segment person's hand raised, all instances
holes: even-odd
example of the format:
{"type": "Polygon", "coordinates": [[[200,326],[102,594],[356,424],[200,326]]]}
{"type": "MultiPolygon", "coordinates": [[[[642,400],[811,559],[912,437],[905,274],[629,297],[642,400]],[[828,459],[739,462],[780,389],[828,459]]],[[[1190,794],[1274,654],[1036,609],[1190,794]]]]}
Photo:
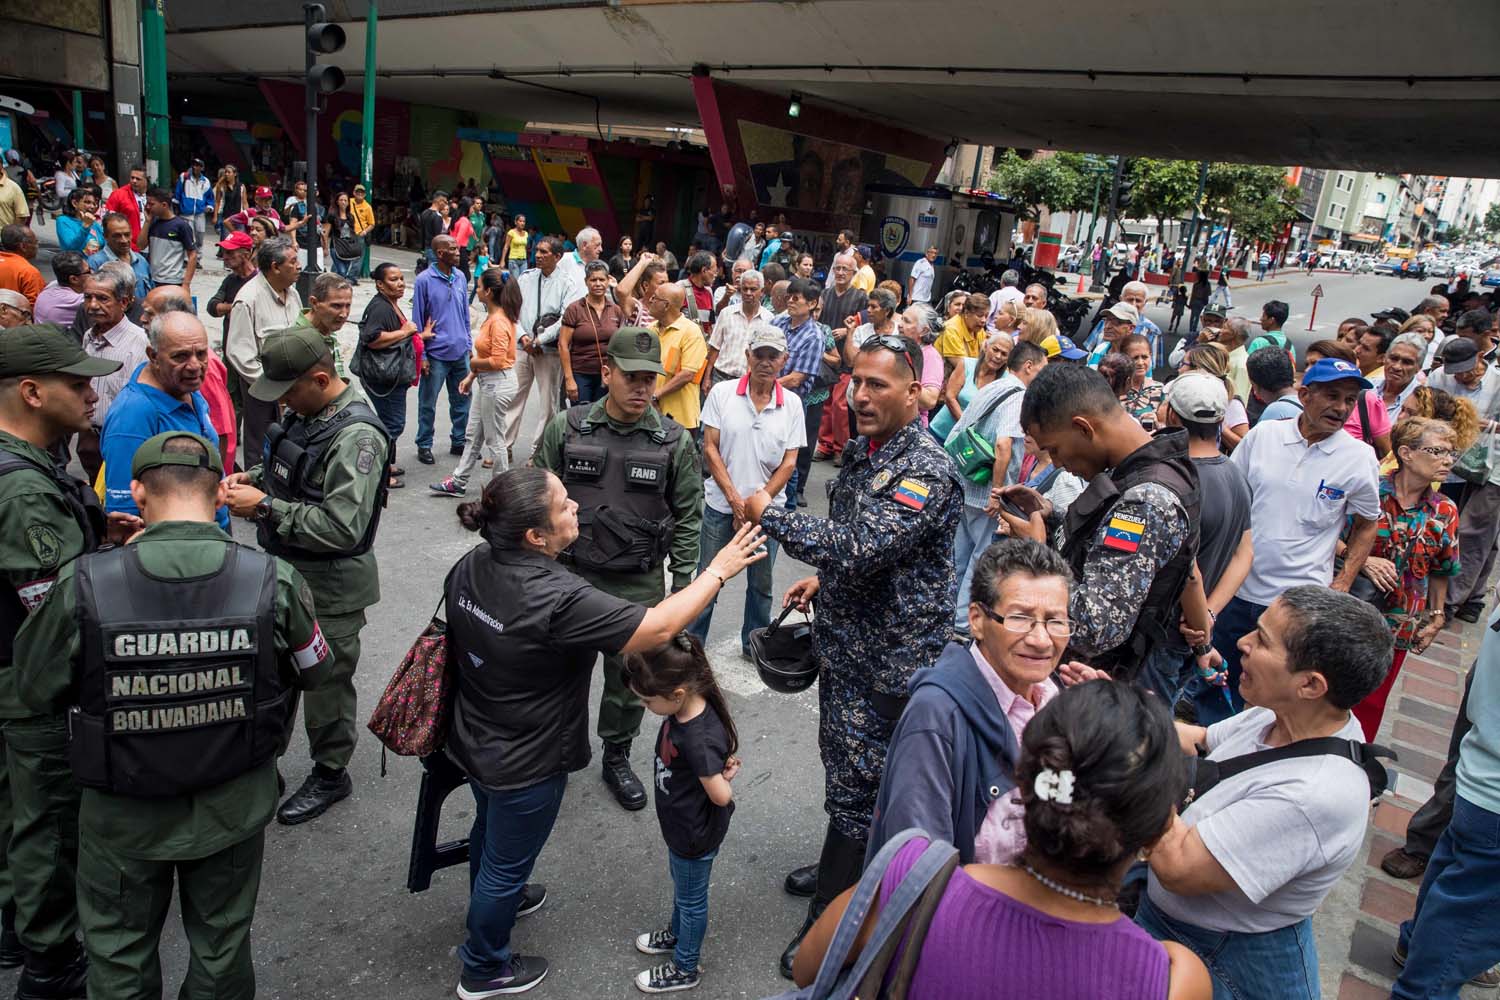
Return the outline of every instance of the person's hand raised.
{"type": "Polygon", "coordinates": [[[746,524],[739,530],[714,558],[708,567],[722,574],[725,579],[732,578],[748,566],[766,557],[768,553],[765,547],[765,535],[758,526],[746,524]]]}

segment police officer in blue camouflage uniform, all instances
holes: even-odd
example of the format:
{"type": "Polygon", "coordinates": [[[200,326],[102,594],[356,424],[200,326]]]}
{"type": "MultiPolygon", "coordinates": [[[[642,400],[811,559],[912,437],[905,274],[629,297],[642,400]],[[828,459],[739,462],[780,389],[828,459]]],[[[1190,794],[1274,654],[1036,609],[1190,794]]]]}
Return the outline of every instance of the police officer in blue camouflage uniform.
{"type": "Polygon", "coordinates": [[[957,470],[948,456],[920,424],[918,399],[922,360],[920,345],[906,337],[873,336],[861,347],[853,368],[853,404],[859,437],[849,445],[830,493],[829,519],[770,506],[770,497],[761,490],[746,500],[747,515],[792,556],[818,568],[818,574],[794,583],[785,600],[803,607],[817,600],[814,646],[819,663],[820,753],[825,770],[825,807],[830,819],[819,863],[788,876],[787,891],[813,896],[805,924],[782,955],[781,970],[786,978],[804,934],[831,900],[857,880],[863,866],[866,841],[891,734],[903,708],[913,672],[933,664],[951,634],[951,608],[956,586],[952,546],[961,514],[962,496],[957,470]]]}

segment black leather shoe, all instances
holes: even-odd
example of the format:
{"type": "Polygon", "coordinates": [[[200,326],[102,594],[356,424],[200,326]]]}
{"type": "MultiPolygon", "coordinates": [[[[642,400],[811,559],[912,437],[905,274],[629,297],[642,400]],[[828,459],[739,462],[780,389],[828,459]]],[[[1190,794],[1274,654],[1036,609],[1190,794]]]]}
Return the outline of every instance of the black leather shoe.
{"type": "Polygon", "coordinates": [[[24,963],[26,952],[14,930],[15,918],[15,909],[13,904],[5,907],[0,913],[0,969],[12,969],[21,967],[24,963]]]}
{"type": "Polygon", "coordinates": [[[1484,601],[1469,601],[1462,604],[1456,613],[1457,619],[1470,623],[1477,623],[1484,610],[1484,601]]]}
{"type": "Polygon", "coordinates": [[[814,899],[810,905],[804,923],[781,955],[779,967],[781,976],[789,980],[793,979],[793,964],[801,944],[806,934],[821,915],[827,904],[814,899]]]}
{"type": "Polygon", "coordinates": [[[19,1000],[72,1000],[86,997],[87,959],[78,941],[52,949],[47,953],[28,953],[25,958],[25,966],[19,978],[15,997],[19,1000]]]}
{"type": "Polygon", "coordinates": [[[785,891],[789,894],[801,897],[812,897],[815,893],[817,885],[818,864],[814,863],[794,870],[787,875],[784,884],[785,891]]]}
{"type": "Polygon", "coordinates": [[[352,780],[346,770],[341,769],[331,776],[316,766],[303,783],[277,810],[276,820],[283,825],[297,825],[314,819],[326,812],[332,805],[352,794],[352,780]]]}
{"type": "Polygon", "coordinates": [[[629,743],[616,745],[605,744],[602,767],[602,777],[621,807],[630,811],[638,811],[647,805],[647,796],[642,784],[629,763],[629,743]]]}
{"type": "Polygon", "coordinates": [[[450,445],[450,456],[461,456],[464,452],[464,445],[460,444],[450,445]]]}
{"type": "Polygon", "coordinates": [[[432,465],[435,461],[432,451],[428,448],[419,448],[417,451],[417,460],[423,464],[432,465]]]}

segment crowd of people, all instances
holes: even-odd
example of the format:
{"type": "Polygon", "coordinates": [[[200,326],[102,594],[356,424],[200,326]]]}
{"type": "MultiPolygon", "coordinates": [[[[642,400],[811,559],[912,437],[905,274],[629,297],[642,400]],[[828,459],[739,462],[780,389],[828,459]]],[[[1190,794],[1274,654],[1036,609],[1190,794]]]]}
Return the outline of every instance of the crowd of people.
{"type": "MultiPolygon", "coordinates": [[[[412,459],[434,467],[437,398],[447,393],[451,470],[426,484],[481,541],[444,580],[454,704],[445,753],[467,773],[475,800],[470,902],[458,994],[468,999],[524,992],[544,980],[547,961],[512,951],[513,925],[547,898],[531,877],[573,774],[601,747],[601,776],[622,809],[651,802],[630,758],[646,709],[659,716],[651,783],[674,888],[669,921],[634,938],[637,950],[663,959],[634,980],[644,993],[699,986],[713,863],[732,823],[739,736],[705,651],[726,580],[747,573],[739,646],[748,660],[780,607],[811,610],[827,820],[816,862],[785,877],[809,910],[780,957],[783,974],[805,985],[860,914],[849,905],[863,872],[882,879],[875,915],[939,846],[959,859],[922,941],[909,996],[981,996],[999,976],[1028,996],[1319,996],[1311,918],[1357,856],[1384,773],[1370,750],[1401,667],[1455,620],[1478,621],[1500,531],[1500,384],[1495,293],[1437,285],[1415,307],[1350,318],[1300,353],[1287,338],[1285,302],[1242,317],[1199,269],[1181,302],[1192,318],[1178,343],[1146,316],[1147,286],[1124,278],[1079,344],[1059,330],[1044,287],[1007,270],[995,294],[947,293],[919,268],[903,288],[845,231],[823,261],[779,220],[750,224],[708,212],[682,265],[639,230],[608,253],[598,230],[535,237],[524,219],[487,216],[483,199],[436,192],[415,221],[418,273],[381,262],[349,356],[340,345],[371,217],[358,189],[321,210],[296,191],[286,203],[193,165],[173,191],[146,187],[144,173],[109,191],[72,187],[51,286],[28,273],[36,232],[20,221],[1,229],[0,446],[57,505],[33,511],[0,455],[0,567],[15,586],[16,705],[4,732],[14,811],[12,932],[28,996],[107,995],[151,979],[159,915],[121,959],[120,914],[71,886],[87,877],[192,884],[235,918],[229,957],[212,958],[188,911],[192,979],[225,996],[253,981],[247,934],[258,878],[233,898],[182,862],[258,863],[266,822],[307,823],[350,794],[359,636],[379,592],[372,547],[386,493],[406,483],[397,448],[417,388],[412,459]],[[145,611],[105,609],[90,589],[120,573],[187,579],[228,564],[230,517],[255,524],[261,606],[242,613],[269,652],[234,661],[276,691],[301,687],[313,769],[280,805],[274,764],[288,727],[273,718],[245,760],[158,788],[161,744],[130,727],[173,729],[151,698],[183,660],[159,651],[132,666],[144,679],[71,789],[22,780],[56,757],[64,712],[104,719],[105,635],[144,629],[145,611]],[[216,352],[187,293],[209,220],[220,226],[225,277],[205,311],[224,326],[216,352]],[[94,854],[87,865],[34,860],[68,851],[21,817],[69,816],[94,854]],[[781,551],[816,569],[777,598],[771,570],[781,551]],[[79,513],[92,494],[137,561],[110,556],[105,526],[79,513]],[[301,299],[296,280],[315,249],[334,261],[301,299]],[[591,740],[589,678],[601,653],[605,683],[591,740]],[[809,494],[815,461],[835,466],[826,502],[809,494]],[[189,818],[239,797],[233,821],[189,818]],[[58,469],[75,456],[97,494],[58,469]],[[995,948],[974,949],[975,926],[992,929],[995,948]],[[139,777],[110,763],[140,753],[139,777]],[[171,820],[151,794],[186,810],[171,820]]],[[[1487,630],[1442,782],[1386,871],[1424,880],[1416,917],[1402,928],[1396,998],[1452,996],[1466,980],[1495,982],[1494,892],[1468,874],[1500,863],[1484,832],[1500,820],[1500,638],[1487,630]]],[[[236,738],[227,699],[170,740],[236,738]]],[[[222,617],[228,600],[183,606],[187,625],[222,617]]]]}

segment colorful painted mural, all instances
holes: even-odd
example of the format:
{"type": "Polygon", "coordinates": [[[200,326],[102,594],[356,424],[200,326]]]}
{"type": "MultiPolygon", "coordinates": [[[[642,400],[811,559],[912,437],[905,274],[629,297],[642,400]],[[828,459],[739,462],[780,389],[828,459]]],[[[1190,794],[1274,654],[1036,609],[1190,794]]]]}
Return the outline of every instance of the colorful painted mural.
{"type": "Polygon", "coordinates": [[[754,122],[741,120],[738,125],[744,157],[752,179],[756,203],[764,209],[796,209],[806,212],[841,217],[862,212],[864,187],[871,183],[920,185],[926,179],[929,163],[754,122]]]}

